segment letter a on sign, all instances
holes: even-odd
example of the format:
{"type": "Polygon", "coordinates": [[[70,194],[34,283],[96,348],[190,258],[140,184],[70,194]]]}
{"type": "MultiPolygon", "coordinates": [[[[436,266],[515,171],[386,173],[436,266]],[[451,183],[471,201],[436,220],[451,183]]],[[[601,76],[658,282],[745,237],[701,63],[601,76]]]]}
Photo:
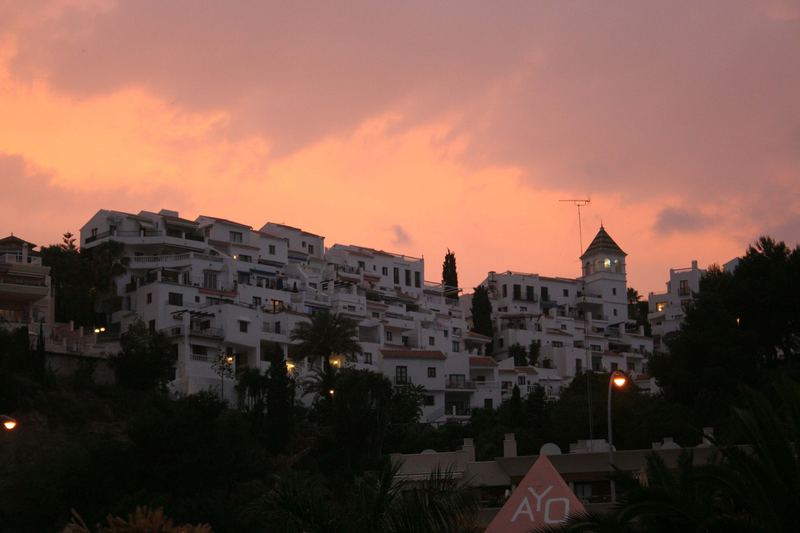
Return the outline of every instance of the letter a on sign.
{"type": "Polygon", "coordinates": [[[571,516],[585,513],[585,509],[580,501],[569,488],[546,456],[540,455],[539,457],[490,524],[485,533],[527,533],[538,528],[561,523],[571,516]]]}

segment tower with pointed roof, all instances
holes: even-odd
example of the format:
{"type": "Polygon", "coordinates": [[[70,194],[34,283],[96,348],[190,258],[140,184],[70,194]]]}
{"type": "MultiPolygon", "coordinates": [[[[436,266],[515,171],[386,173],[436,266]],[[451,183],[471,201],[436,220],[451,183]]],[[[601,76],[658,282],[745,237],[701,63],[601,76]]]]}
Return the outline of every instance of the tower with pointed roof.
{"type": "Polygon", "coordinates": [[[612,324],[627,321],[627,294],[625,253],[601,225],[597,234],[581,256],[582,270],[582,279],[587,297],[600,305],[590,309],[595,318],[608,320],[612,324]]]}

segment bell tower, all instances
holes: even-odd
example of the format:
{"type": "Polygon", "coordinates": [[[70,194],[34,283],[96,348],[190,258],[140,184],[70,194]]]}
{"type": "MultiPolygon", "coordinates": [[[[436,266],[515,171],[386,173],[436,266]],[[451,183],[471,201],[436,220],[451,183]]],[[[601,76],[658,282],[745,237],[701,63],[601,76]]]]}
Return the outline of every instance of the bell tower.
{"type": "Polygon", "coordinates": [[[601,315],[594,318],[605,320],[612,324],[627,321],[628,317],[627,308],[627,292],[625,258],[627,254],[622,250],[601,225],[600,229],[581,257],[582,271],[582,279],[586,296],[595,301],[602,302],[601,315]]]}

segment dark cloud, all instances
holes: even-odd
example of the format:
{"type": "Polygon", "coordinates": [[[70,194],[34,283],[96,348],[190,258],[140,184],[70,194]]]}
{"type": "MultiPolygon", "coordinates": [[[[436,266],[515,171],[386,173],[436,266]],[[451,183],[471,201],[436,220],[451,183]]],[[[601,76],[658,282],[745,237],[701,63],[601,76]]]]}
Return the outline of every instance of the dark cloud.
{"type": "Polygon", "coordinates": [[[393,236],[392,244],[399,246],[404,246],[410,244],[412,240],[408,233],[402,226],[398,225],[394,225],[392,228],[393,236]]]}
{"type": "MultiPolygon", "coordinates": [[[[44,77],[56,88],[81,99],[132,86],[146,87],[175,106],[192,111],[226,111],[230,118],[216,132],[223,137],[257,133],[267,137],[279,156],[325,138],[347,133],[367,119],[389,111],[400,115],[395,131],[448,117],[454,121],[451,137],[465,140],[464,162],[473,166],[516,166],[527,183],[588,194],[612,191],[634,202],[675,194],[685,200],[713,195],[720,203],[748,198],[755,186],[778,173],[800,175],[800,98],[800,11],[793,1],[708,0],[631,0],[609,3],[575,1],[490,3],[476,0],[460,2],[350,2],[346,8],[330,2],[246,2],[200,3],[190,0],[139,0],[96,9],[72,8],[31,23],[17,36],[13,75],[25,79],[44,77]]],[[[665,213],[665,231],[682,231],[693,223],[665,213]]],[[[790,208],[782,197],[777,208],[790,208]]]]}
{"type": "Polygon", "coordinates": [[[670,208],[663,208],[658,214],[653,228],[656,233],[663,235],[667,235],[675,233],[690,233],[702,231],[709,229],[713,224],[712,218],[700,212],[685,208],[670,208]]]}

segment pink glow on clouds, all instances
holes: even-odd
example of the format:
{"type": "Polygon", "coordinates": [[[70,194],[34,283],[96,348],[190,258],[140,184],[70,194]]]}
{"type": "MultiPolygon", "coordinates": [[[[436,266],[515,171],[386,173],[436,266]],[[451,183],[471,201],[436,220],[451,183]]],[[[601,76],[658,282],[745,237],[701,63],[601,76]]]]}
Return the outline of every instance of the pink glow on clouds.
{"type": "Polygon", "coordinates": [[[602,221],[629,255],[629,282],[641,292],[661,289],[669,267],[727,261],[763,232],[795,243],[800,241],[800,25],[799,1],[619,2],[403,3],[369,2],[344,8],[330,4],[62,1],[32,3],[0,2],[0,234],[12,232],[39,243],[55,242],[66,229],[74,232],[100,207],[128,210],[174,208],[189,218],[206,212],[258,226],[268,220],[294,224],[325,235],[327,243],[355,243],[427,257],[427,278],[436,280],[446,248],[456,251],[463,286],[472,287],[490,270],[521,270],[566,276],[578,274],[576,211],[558,199],[591,195],[592,205],[583,212],[586,243],[602,221]]]}

